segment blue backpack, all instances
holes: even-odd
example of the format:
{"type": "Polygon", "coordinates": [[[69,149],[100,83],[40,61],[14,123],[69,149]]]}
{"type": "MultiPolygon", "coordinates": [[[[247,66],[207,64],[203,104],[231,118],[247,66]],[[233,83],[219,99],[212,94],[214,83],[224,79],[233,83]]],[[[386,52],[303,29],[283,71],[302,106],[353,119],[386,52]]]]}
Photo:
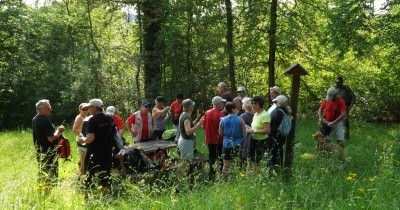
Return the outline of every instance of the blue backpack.
{"type": "Polygon", "coordinates": [[[284,115],[284,116],[278,128],[279,133],[284,137],[288,137],[289,133],[290,134],[292,127],[292,119],[293,119],[291,115],[290,114],[286,114],[283,110],[278,108],[284,115]]]}

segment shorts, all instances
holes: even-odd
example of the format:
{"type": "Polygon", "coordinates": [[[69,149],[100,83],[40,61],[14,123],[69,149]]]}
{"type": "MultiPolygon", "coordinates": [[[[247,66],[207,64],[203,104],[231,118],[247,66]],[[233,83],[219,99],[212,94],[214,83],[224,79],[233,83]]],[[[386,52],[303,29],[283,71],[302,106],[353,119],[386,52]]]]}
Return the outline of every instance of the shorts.
{"type": "Polygon", "coordinates": [[[237,147],[227,148],[223,148],[223,159],[226,160],[231,160],[238,156],[240,148],[239,146],[235,146],[237,147]]]}
{"type": "Polygon", "coordinates": [[[185,139],[180,136],[178,140],[178,146],[180,154],[180,159],[185,160],[190,160],[194,159],[194,140],[192,139],[185,139]]]}
{"type": "Polygon", "coordinates": [[[267,149],[267,139],[259,140],[253,139],[253,137],[250,141],[249,157],[250,161],[255,163],[259,163],[261,159],[264,155],[267,149]]]}
{"type": "Polygon", "coordinates": [[[332,127],[332,130],[329,135],[325,137],[327,140],[331,140],[335,138],[339,142],[344,142],[344,134],[343,125],[343,121],[341,121],[337,123],[332,127]]]}
{"type": "Polygon", "coordinates": [[[178,127],[179,123],[179,116],[178,118],[174,118],[173,121],[173,125],[177,127],[178,127]]]}

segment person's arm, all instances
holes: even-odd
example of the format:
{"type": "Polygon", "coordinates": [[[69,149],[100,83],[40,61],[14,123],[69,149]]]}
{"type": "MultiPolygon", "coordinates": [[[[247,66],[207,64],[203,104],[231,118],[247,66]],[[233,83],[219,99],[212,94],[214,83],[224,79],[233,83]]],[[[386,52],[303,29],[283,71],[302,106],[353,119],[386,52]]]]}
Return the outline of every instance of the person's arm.
{"type": "Polygon", "coordinates": [[[55,132],[51,135],[47,137],[48,141],[51,143],[52,143],[57,140],[58,140],[59,136],[62,134],[65,129],[64,126],[60,125],[62,126],[59,126],[55,132]]]}
{"type": "Polygon", "coordinates": [[[326,104],[326,101],[324,100],[321,104],[320,109],[319,107],[318,113],[319,123],[322,123],[320,124],[324,123],[324,118],[323,114],[324,114],[323,112],[326,107],[325,108],[326,104]]]}
{"type": "Polygon", "coordinates": [[[126,121],[125,123],[128,130],[132,137],[134,137],[138,134],[137,130],[138,132],[138,126],[137,126],[133,123],[135,123],[135,116],[133,115],[131,115],[126,121]],[[133,129],[132,127],[133,125],[133,129]]]}
{"type": "Polygon", "coordinates": [[[241,116],[240,118],[242,130],[242,135],[244,139],[246,135],[246,125],[244,120],[241,116]]]}
{"type": "Polygon", "coordinates": [[[85,143],[90,144],[94,141],[95,137],[95,134],[93,133],[87,133],[86,137],[84,137],[80,139],[80,143],[85,143]]]}
{"type": "Polygon", "coordinates": [[[349,107],[348,108],[350,111],[353,106],[356,100],[356,96],[350,87],[347,86],[348,91],[351,98],[351,103],[349,107]]]}
{"type": "Polygon", "coordinates": [[[220,122],[219,125],[218,135],[221,136],[223,136],[224,131],[223,130],[222,122],[220,122]]]}
{"type": "Polygon", "coordinates": [[[76,118],[73,125],[73,131],[77,137],[78,136],[79,136],[81,132],[80,130],[81,124],[82,126],[83,121],[82,117],[79,116],[77,117],[76,118]]]}
{"type": "Polygon", "coordinates": [[[346,117],[346,106],[344,100],[340,98],[339,103],[338,109],[339,108],[341,113],[340,114],[334,121],[328,123],[328,126],[331,126],[337,123],[346,117]]]}
{"type": "Polygon", "coordinates": [[[156,118],[163,117],[161,116],[171,108],[168,106],[167,106],[162,109],[154,108],[152,111],[152,117],[156,118]]]}
{"type": "Polygon", "coordinates": [[[190,121],[189,119],[188,119],[184,121],[184,127],[187,135],[192,135],[195,131],[202,123],[202,122],[204,119],[204,117],[203,117],[192,127],[191,128],[190,121]]]}

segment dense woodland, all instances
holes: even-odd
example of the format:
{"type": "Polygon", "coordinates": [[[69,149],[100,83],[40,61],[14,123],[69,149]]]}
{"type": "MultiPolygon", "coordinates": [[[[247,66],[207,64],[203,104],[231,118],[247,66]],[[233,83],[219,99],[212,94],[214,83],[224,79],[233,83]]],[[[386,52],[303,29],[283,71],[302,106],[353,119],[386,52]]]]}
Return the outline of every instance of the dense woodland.
{"type": "Polygon", "coordinates": [[[164,95],[172,101],[176,93],[180,92],[196,101],[196,105],[205,108],[209,106],[210,100],[216,93],[217,82],[225,81],[233,91],[238,86],[246,87],[250,95],[261,94],[266,96],[269,87],[275,84],[281,86],[286,93],[290,93],[291,79],[283,71],[295,62],[299,62],[311,75],[302,78],[299,107],[301,113],[313,116],[328,87],[333,85],[336,77],[341,74],[358,97],[352,115],[363,120],[400,121],[400,0],[388,0],[379,10],[372,0],[182,0],[76,0],[46,1],[45,5],[26,5],[22,0],[0,0],[0,128],[29,127],[31,119],[35,113],[34,103],[43,97],[49,99],[53,106],[53,121],[58,124],[63,120],[71,121],[76,114],[78,104],[95,97],[102,98],[106,105],[115,105],[124,118],[138,107],[139,102],[144,99],[151,101],[158,95],[164,95]]]}

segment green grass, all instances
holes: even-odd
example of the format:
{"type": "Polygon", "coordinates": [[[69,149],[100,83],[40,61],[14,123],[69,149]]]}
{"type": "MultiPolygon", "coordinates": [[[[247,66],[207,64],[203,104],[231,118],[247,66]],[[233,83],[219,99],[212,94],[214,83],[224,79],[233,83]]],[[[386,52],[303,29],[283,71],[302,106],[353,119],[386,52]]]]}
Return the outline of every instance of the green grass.
{"type": "MultiPolygon", "coordinates": [[[[219,181],[212,184],[198,183],[192,191],[185,189],[186,181],[175,180],[170,187],[149,186],[141,182],[137,183],[127,180],[122,180],[120,185],[116,186],[114,194],[97,195],[96,191],[85,199],[85,195],[77,184],[78,168],[77,169],[78,154],[75,144],[72,142],[72,161],[66,161],[60,160],[59,169],[60,173],[59,184],[49,195],[43,196],[36,185],[37,173],[37,164],[34,151],[31,131],[12,131],[0,133],[0,209],[137,209],[400,209],[399,197],[400,181],[399,169],[400,151],[400,125],[353,123],[352,137],[347,143],[345,150],[347,159],[346,164],[341,164],[335,159],[326,155],[317,153],[314,148],[314,143],[310,135],[317,130],[316,122],[309,120],[301,120],[297,125],[295,156],[293,170],[293,177],[288,181],[284,181],[281,176],[270,178],[265,172],[247,177],[237,170],[232,181],[228,182],[219,181]],[[175,193],[177,188],[181,189],[179,193],[175,193]]],[[[198,149],[205,154],[206,150],[203,139],[203,132],[198,132],[198,149]]],[[[72,133],[66,133],[67,137],[74,142],[72,133]]]]}

